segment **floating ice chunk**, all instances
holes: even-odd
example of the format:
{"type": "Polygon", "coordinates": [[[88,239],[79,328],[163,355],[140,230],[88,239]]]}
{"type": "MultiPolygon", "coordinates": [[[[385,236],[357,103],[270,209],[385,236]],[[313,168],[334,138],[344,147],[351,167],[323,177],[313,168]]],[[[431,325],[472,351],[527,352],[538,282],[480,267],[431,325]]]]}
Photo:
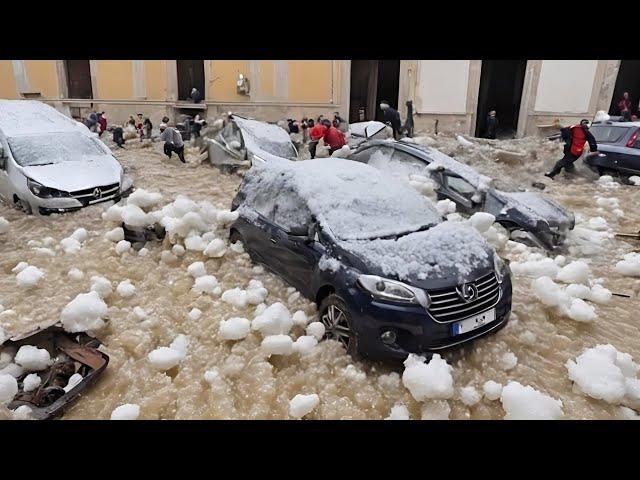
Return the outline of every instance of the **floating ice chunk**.
{"type": "Polygon", "coordinates": [[[286,306],[280,302],[276,302],[268,307],[253,319],[251,329],[259,331],[263,335],[288,334],[294,324],[290,313],[286,306]]]}
{"type": "Polygon", "coordinates": [[[193,321],[194,321],[198,320],[201,316],[202,315],[202,311],[201,310],[197,308],[193,308],[188,314],[188,318],[193,321]]]}
{"type": "Polygon", "coordinates": [[[127,205],[135,205],[143,209],[157,205],[162,199],[162,194],[155,192],[150,192],[143,189],[136,189],[127,199],[127,205]]]}
{"type": "Polygon", "coordinates": [[[598,318],[594,308],[579,298],[572,299],[568,314],[571,319],[581,322],[591,322],[598,318]]]}
{"type": "Polygon", "coordinates": [[[243,245],[241,241],[235,241],[237,242],[231,244],[229,248],[236,253],[240,253],[238,254],[244,253],[244,249],[243,245]]]}
{"type": "MultiPolygon", "coordinates": [[[[633,175],[635,176],[630,176],[628,180],[634,185],[636,186],[640,186],[640,177],[633,175]]],[[[1,230],[1,225],[0,226],[0,233],[2,233],[1,230]]],[[[1,221],[0,219],[0,225],[1,223],[1,221]]]]}
{"type": "Polygon", "coordinates": [[[22,270],[16,275],[16,279],[19,286],[25,288],[31,288],[36,286],[41,280],[44,276],[44,272],[38,268],[34,266],[29,266],[22,270]]]}
{"type": "Polygon", "coordinates": [[[198,235],[187,237],[184,242],[186,250],[203,252],[207,246],[206,242],[202,238],[202,237],[198,235]]]}
{"type": "Polygon", "coordinates": [[[60,318],[65,330],[73,333],[102,328],[105,324],[103,318],[107,316],[108,308],[97,291],[92,291],[88,293],[77,295],[74,300],[67,304],[62,311],[60,318]]]}
{"type": "Polygon", "coordinates": [[[499,399],[502,393],[503,388],[502,384],[496,382],[491,380],[488,381],[483,384],[483,391],[486,398],[491,401],[499,399]]]}
{"type": "Polygon", "coordinates": [[[426,364],[424,357],[413,354],[410,354],[404,362],[405,368],[402,377],[403,384],[417,401],[421,401],[427,399],[447,399],[452,397],[454,392],[453,387],[452,367],[438,354],[434,354],[430,361],[426,364]]]}
{"type": "Polygon", "coordinates": [[[140,409],[139,405],[135,404],[125,404],[119,406],[112,411],[110,418],[112,420],[134,420],[138,419],[140,413],[140,409]]]}
{"type": "Polygon", "coordinates": [[[79,242],[81,243],[85,241],[88,237],[88,233],[86,229],[82,228],[79,228],[74,231],[70,237],[75,239],[79,242]]]}
{"type": "Polygon", "coordinates": [[[301,310],[297,310],[293,315],[292,318],[293,324],[304,328],[305,327],[307,326],[309,320],[305,312],[301,310]]]}
{"type": "Polygon", "coordinates": [[[18,378],[22,376],[24,374],[24,370],[22,366],[15,364],[17,363],[10,363],[0,370],[0,375],[3,374],[7,374],[13,376],[14,378],[18,378]]]}
{"type": "Polygon", "coordinates": [[[564,415],[562,409],[562,402],[540,392],[529,386],[524,386],[515,381],[511,381],[502,389],[501,398],[502,405],[506,413],[504,419],[509,420],[554,420],[559,419],[564,415]]]}
{"type": "Polygon", "coordinates": [[[205,248],[203,253],[209,257],[218,258],[222,257],[225,254],[226,250],[225,242],[221,239],[217,238],[211,241],[205,248]]]}
{"type": "Polygon", "coordinates": [[[199,293],[203,293],[216,294],[220,290],[218,286],[218,282],[215,276],[211,275],[205,275],[196,278],[194,283],[193,290],[199,293]]]}
{"type": "Polygon", "coordinates": [[[126,298],[133,296],[135,294],[136,290],[135,286],[131,282],[131,281],[127,279],[119,283],[116,289],[119,296],[126,298]]]}
{"type": "Polygon", "coordinates": [[[261,349],[266,355],[290,355],[293,351],[293,342],[290,336],[282,334],[276,335],[268,335],[262,340],[261,349]]]}
{"type": "Polygon", "coordinates": [[[12,419],[15,420],[28,420],[33,419],[31,415],[33,411],[29,406],[25,405],[22,405],[12,411],[12,419]]]}
{"type": "Polygon", "coordinates": [[[64,388],[64,391],[68,393],[70,391],[83,380],[83,376],[78,373],[74,373],[69,379],[67,384],[64,388]]]}
{"type": "Polygon", "coordinates": [[[0,234],[4,234],[8,232],[9,230],[9,223],[5,218],[0,216],[0,234]]]}
{"type": "Polygon", "coordinates": [[[551,306],[557,306],[567,308],[570,306],[571,299],[561,286],[557,284],[547,276],[542,276],[533,280],[531,286],[535,295],[544,305],[551,306]]]}
{"type": "Polygon", "coordinates": [[[90,290],[98,293],[101,298],[107,298],[113,293],[113,289],[110,281],[104,277],[98,276],[91,276],[91,286],[90,290]]]}
{"type": "Polygon", "coordinates": [[[454,213],[456,210],[456,204],[452,201],[448,199],[444,199],[437,202],[436,207],[438,211],[442,216],[446,216],[448,214],[454,213]]]}
{"type": "Polygon", "coordinates": [[[520,334],[519,339],[524,343],[528,345],[533,345],[536,343],[537,337],[534,333],[528,330],[520,334]]]}
{"type": "MultiPolygon", "coordinates": [[[[640,420],[640,415],[639,415],[633,410],[627,407],[621,406],[619,406],[617,412],[617,418],[624,420],[640,420]]],[[[640,177],[635,177],[639,179],[640,179],[640,177]]]]}
{"type": "Polygon", "coordinates": [[[325,333],[326,328],[322,322],[316,322],[309,323],[306,329],[307,335],[311,335],[318,341],[322,340],[325,333]]]}
{"type": "Polygon", "coordinates": [[[11,271],[16,274],[21,272],[29,266],[30,265],[26,262],[19,262],[11,271]]]}
{"type": "MultiPolygon", "coordinates": [[[[0,345],[1,345],[8,339],[4,330],[0,325],[0,345]]],[[[0,307],[0,312],[1,314],[4,310],[4,309],[1,304],[0,307]]],[[[0,363],[0,368],[2,368],[1,364],[0,363]]]]}
{"type": "Polygon", "coordinates": [[[225,226],[229,225],[235,221],[239,216],[239,211],[220,210],[216,216],[217,222],[225,226]]]}
{"type": "Polygon", "coordinates": [[[584,261],[572,261],[571,263],[561,268],[556,277],[559,281],[566,283],[586,284],[588,281],[590,270],[589,266],[584,261]]]}
{"type": "Polygon", "coordinates": [[[616,263],[615,269],[617,273],[625,276],[640,277],[640,254],[635,252],[631,252],[624,255],[622,260],[616,263]]]}
{"type": "Polygon", "coordinates": [[[102,215],[103,220],[111,222],[115,222],[120,223],[122,222],[122,217],[123,207],[119,205],[113,205],[105,211],[102,215]]]}
{"type": "Polygon", "coordinates": [[[189,338],[183,334],[179,334],[170,345],[169,348],[170,348],[182,354],[183,358],[186,356],[189,343],[189,338]]]}
{"type": "Polygon", "coordinates": [[[396,403],[391,409],[389,416],[384,419],[386,420],[410,420],[410,413],[406,406],[401,403],[396,403]]]}
{"type": "Polygon", "coordinates": [[[469,219],[469,221],[473,227],[481,233],[486,232],[492,225],[495,221],[495,216],[489,213],[483,212],[475,212],[469,219]]]}
{"type": "Polygon", "coordinates": [[[64,250],[66,254],[75,254],[79,252],[82,246],[80,242],[76,239],[72,237],[67,237],[60,241],[60,247],[64,250]]]}
{"type": "Polygon", "coordinates": [[[544,258],[540,260],[530,260],[523,262],[511,262],[510,266],[512,271],[516,275],[529,276],[535,278],[546,276],[552,278],[556,276],[560,269],[560,268],[551,258],[544,258]]]}
{"type": "Polygon", "coordinates": [[[142,248],[138,251],[138,255],[142,257],[144,257],[148,255],[149,251],[147,248],[142,248]]]}
{"type": "Polygon", "coordinates": [[[105,233],[105,238],[110,241],[113,242],[119,242],[123,240],[124,240],[124,231],[122,227],[117,227],[105,233]]]}
{"type": "Polygon", "coordinates": [[[168,347],[159,347],[148,354],[148,359],[152,366],[157,369],[163,371],[169,370],[179,364],[183,360],[184,356],[181,352],[168,347]]]}
{"type": "Polygon", "coordinates": [[[204,263],[202,261],[198,261],[193,263],[188,266],[187,271],[192,277],[196,278],[204,276],[207,274],[204,263]]]}
{"type": "Polygon", "coordinates": [[[504,370],[508,370],[512,369],[517,365],[518,361],[516,355],[511,352],[506,352],[500,359],[500,363],[499,361],[500,367],[504,370]]]}
{"type": "Polygon", "coordinates": [[[216,383],[221,377],[219,372],[218,369],[214,368],[211,370],[207,370],[204,375],[204,379],[207,383],[212,384],[216,383]]]}
{"type": "Polygon", "coordinates": [[[146,319],[148,318],[148,314],[142,307],[138,306],[134,307],[133,312],[136,318],[137,319],[141,321],[146,319]]]}
{"type": "Polygon", "coordinates": [[[49,352],[45,349],[40,349],[34,346],[28,345],[21,346],[16,355],[14,361],[21,366],[27,371],[40,371],[45,369],[52,364],[49,352]]]}
{"type": "Polygon", "coordinates": [[[301,336],[294,342],[293,347],[293,351],[298,353],[301,355],[306,355],[312,352],[319,341],[313,336],[305,335],[306,336],[301,336]]]}
{"type": "Polygon", "coordinates": [[[606,221],[603,217],[594,217],[589,220],[588,223],[589,228],[596,230],[602,230],[600,231],[608,230],[609,227],[606,221]]]}
{"type": "Polygon", "coordinates": [[[566,287],[565,291],[570,297],[582,299],[589,299],[591,295],[591,290],[588,286],[580,284],[571,284],[566,287]]]}
{"type": "Polygon", "coordinates": [[[80,270],[76,268],[73,268],[68,271],[67,277],[71,279],[77,281],[82,280],[84,277],[84,273],[80,270]]]}
{"type": "Polygon", "coordinates": [[[471,147],[475,144],[460,135],[456,135],[456,139],[460,145],[466,148],[471,147]]]}
{"type": "Polygon", "coordinates": [[[318,395],[314,393],[309,395],[299,394],[289,401],[289,413],[291,417],[299,419],[312,412],[319,404],[320,400],[318,395]]]}
{"type": "Polygon", "coordinates": [[[562,255],[558,255],[553,259],[554,261],[554,263],[560,267],[564,266],[566,262],[566,257],[562,255]]]}
{"type": "Polygon", "coordinates": [[[178,244],[177,244],[172,247],[171,251],[176,257],[180,257],[184,255],[186,251],[184,247],[182,245],[178,244]]]}
{"type": "Polygon", "coordinates": [[[131,244],[130,242],[125,240],[121,240],[116,244],[115,249],[115,250],[118,255],[122,255],[123,254],[131,249],[131,244]]]}
{"type": "Polygon", "coordinates": [[[239,340],[245,338],[250,333],[251,323],[247,318],[232,317],[227,320],[221,320],[219,327],[219,335],[222,340],[239,340]]]}
{"type": "Polygon", "coordinates": [[[421,409],[421,420],[448,420],[451,410],[449,403],[445,400],[427,400],[423,405],[421,409]]]}
{"type": "Polygon", "coordinates": [[[10,403],[18,392],[18,385],[16,380],[13,376],[6,374],[0,374],[0,405],[4,405],[10,403]]]}
{"type": "Polygon", "coordinates": [[[134,227],[145,227],[150,225],[154,223],[155,219],[153,215],[148,214],[137,205],[127,204],[121,211],[122,220],[127,226],[134,227]]]}
{"type": "Polygon", "coordinates": [[[481,399],[481,395],[474,386],[467,386],[460,389],[460,398],[463,403],[468,406],[473,406],[477,404],[481,399]]]}
{"type": "Polygon", "coordinates": [[[48,248],[34,248],[35,253],[40,256],[44,256],[55,257],[56,253],[52,250],[48,248]]]}

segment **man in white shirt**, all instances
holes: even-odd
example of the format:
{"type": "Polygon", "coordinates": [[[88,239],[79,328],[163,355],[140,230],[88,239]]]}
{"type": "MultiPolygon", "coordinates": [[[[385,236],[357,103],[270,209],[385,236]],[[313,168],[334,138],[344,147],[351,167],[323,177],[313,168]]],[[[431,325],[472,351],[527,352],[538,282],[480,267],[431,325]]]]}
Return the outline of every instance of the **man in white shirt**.
{"type": "Polygon", "coordinates": [[[173,127],[168,126],[164,121],[159,127],[161,133],[160,138],[164,143],[164,152],[170,159],[172,155],[172,152],[176,152],[181,162],[186,163],[184,156],[184,143],[180,133],[173,127]]]}

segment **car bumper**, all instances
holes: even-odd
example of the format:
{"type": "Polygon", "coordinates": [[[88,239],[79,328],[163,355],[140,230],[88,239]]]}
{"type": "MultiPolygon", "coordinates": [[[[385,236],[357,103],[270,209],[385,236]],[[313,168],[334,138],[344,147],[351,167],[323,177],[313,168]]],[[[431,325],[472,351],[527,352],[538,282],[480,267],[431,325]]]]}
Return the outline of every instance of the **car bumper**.
{"type": "Polygon", "coordinates": [[[411,353],[430,355],[437,352],[453,348],[469,342],[475,339],[496,332],[507,324],[511,311],[512,287],[510,278],[505,278],[501,286],[501,294],[497,303],[492,307],[496,312],[495,320],[479,328],[466,333],[453,335],[453,323],[466,319],[464,317],[445,323],[438,322],[420,305],[400,305],[376,301],[368,294],[355,287],[349,290],[348,294],[343,296],[349,305],[352,319],[352,327],[356,333],[359,353],[368,358],[379,360],[403,360],[411,353]],[[396,339],[394,343],[388,344],[382,341],[381,335],[389,329],[395,333],[396,339]]]}
{"type": "Polygon", "coordinates": [[[118,202],[123,198],[129,196],[133,190],[133,186],[127,190],[127,191],[93,200],[85,200],[81,201],[73,198],[69,198],[43,199],[37,198],[37,204],[38,212],[42,215],[48,215],[56,213],[66,213],[76,211],[91,205],[102,203],[109,201],[118,202]]]}

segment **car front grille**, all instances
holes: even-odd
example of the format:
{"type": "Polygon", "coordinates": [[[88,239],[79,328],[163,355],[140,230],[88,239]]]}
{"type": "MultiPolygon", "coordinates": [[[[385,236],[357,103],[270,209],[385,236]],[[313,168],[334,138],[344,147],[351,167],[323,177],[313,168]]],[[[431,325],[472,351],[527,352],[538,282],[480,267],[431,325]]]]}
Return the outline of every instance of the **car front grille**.
{"type": "Polygon", "coordinates": [[[428,291],[431,301],[428,311],[433,316],[436,321],[443,323],[451,322],[463,319],[490,309],[497,303],[500,298],[500,286],[494,272],[490,273],[468,284],[473,284],[477,289],[477,297],[467,302],[462,299],[458,291],[463,286],[449,287],[444,289],[432,290],[428,291]]]}
{"type": "Polygon", "coordinates": [[[70,193],[71,197],[78,200],[84,204],[89,203],[95,203],[109,198],[115,195],[119,192],[119,183],[109,184],[111,185],[100,186],[73,192],[70,193]]]}

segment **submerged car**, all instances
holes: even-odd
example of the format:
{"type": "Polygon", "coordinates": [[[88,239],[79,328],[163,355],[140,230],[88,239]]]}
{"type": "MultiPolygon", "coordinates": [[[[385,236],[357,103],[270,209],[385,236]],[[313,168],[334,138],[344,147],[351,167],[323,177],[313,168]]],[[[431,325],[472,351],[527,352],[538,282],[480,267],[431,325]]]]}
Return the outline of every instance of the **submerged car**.
{"type": "Polygon", "coordinates": [[[0,100],[0,199],[29,213],[37,212],[44,215],[72,211],[94,204],[110,200],[117,201],[133,189],[133,183],[108,147],[84,125],[62,114],[50,106],[38,101],[14,100],[0,100]]]}
{"type": "Polygon", "coordinates": [[[593,122],[590,131],[594,136],[598,146],[598,153],[585,156],[583,161],[589,168],[600,175],[611,174],[620,174],[624,176],[640,175],[640,122],[620,122],[611,120],[602,122],[593,122]]]}
{"type": "Polygon", "coordinates": [[[37,372],[41,380],[37,386],[25,389],[25,379],[29,372],[24,371],[17,376],[18,392],[7,406],[11,411],[25,405],[31,410],[30,417],[36,420],[45,420],[59,417],[80,398],[85,391],[101,377],[109,362],[109,357],[98,349],[101,341],[84,333],[72,334],[65,331],[56,325],[13,336],[0,347],[0,351],[11,351],[13,355],[23,346],[27,345],[47,350],[52,361],[48,367],[37,372]],[[70,380],[75,375],[78,381],[70,380]]]}
{"type": "Polygon", "coordinates": [[[574,215],[557,203],[537,193],[519,190],[501,181],[496,181],[479,173],[472,168],[434,149],[410,141],[370,140],[360,145],[356,151],[349,155],[349,159],[368,164],[386,172],[409,181],[409,175],[421,175],[430,177],[436,184],[437,199],[449,199],[456,203],[458,211],[465,214],[472,214],[479,211],[487,212],[495,216],[497,222],[507,229],[512,236],[545,249],[553,250],[562,245],[568,233],[575,225],[574,215]]]}
{"type": "Polygon", "coordinates": [[[267,156],[272,155],[297,161],[298,153],[287,131],[277,125],[243,117],[235,114],[229,116],[229,121],[215,137],[206,139],[206,146],[210,162],[217,167],[230,168],[257,163],[264,163],[267,156]]]}
{"type": "Polygon", "coordinates": [[[340,341],[352,355],[360,355],[374,359],[403,359],[410,353],[430,353],[467,342],[497,330],[507,323],[511,309],[512,288],[509,268],[489,246],[476,230],[459,222],[445,222],[429,200],[408,186],[372,167],[344,159],[330,158],[293,162],[273,158],[267,164],[255,165],[247,172],[231,207],[240,214],[230,230],[230,242],[241,241],[253,260],[262,263],[318,305],[320,318],[326,329],[325,336],[340,341]]]}
{"type": "Polygon", "coordinates": [[[365,122],[360,122],[349,124],[349,137],[347,140],[348,146],[352,149],[356,148],[364,142],[373,138],[378,139],[393,138],[393,133],[390,127],[383,123],[378,121],[369,121],[365,122]]]}

